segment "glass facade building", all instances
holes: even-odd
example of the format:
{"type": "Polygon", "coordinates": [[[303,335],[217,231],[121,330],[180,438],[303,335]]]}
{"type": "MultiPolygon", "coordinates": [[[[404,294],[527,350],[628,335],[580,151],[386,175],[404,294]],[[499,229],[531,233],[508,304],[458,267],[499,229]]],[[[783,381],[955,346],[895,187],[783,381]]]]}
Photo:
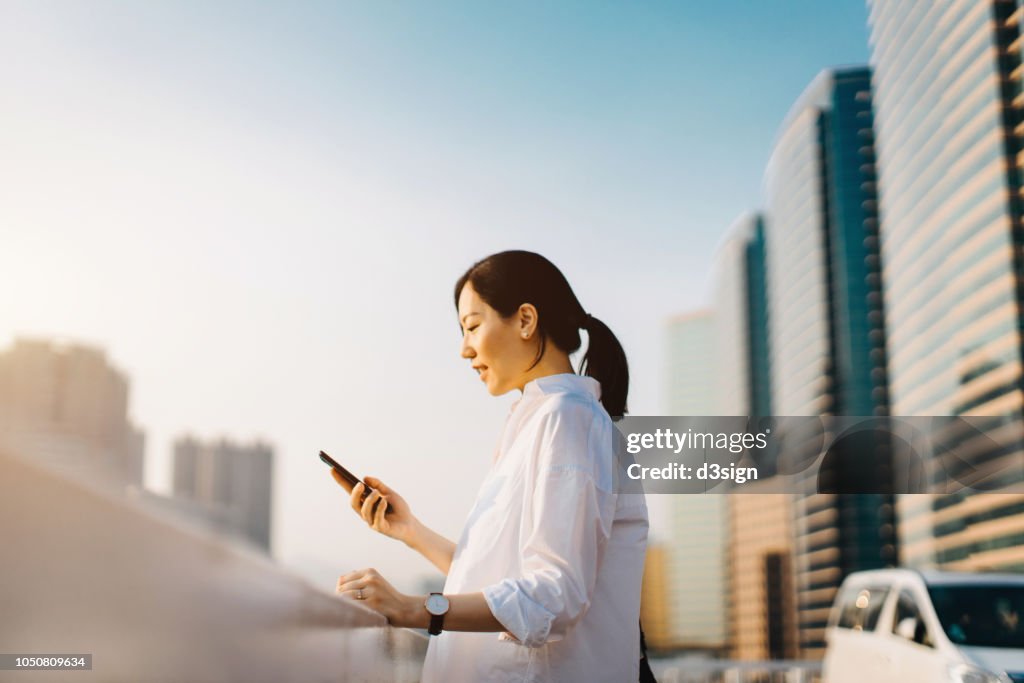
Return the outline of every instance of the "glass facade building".
{"type": "MultiPolygon", "coordinates": [[[[874,69],[884,292],[888,333],[891,404],[894,415],[959,415],[985,417],[996,445],[974,455],[997,470],[1020,459],[1022,395],[1021,361],[1022,241],[1021,170],[1022,124],[1020,3],[1008,0],[869,0],[871,60],[874,69]]],[[[935,495],[938,491],[899,497],[898,505],[903,564],[963,569],[1024,569],[1024,506],[1020,496],[935,495]]]]}
{"type": "MultiPolygon", "coordinates": [[[[881,292],[871,86],[871,73],[865,66],[822,71],[799,98],[782,126],[766,171],[765,251],[770,352],[771,409],[775,415],[887,415],[888,407],[884,310],[881,292]]],[[[894,565],[896,556],[892,495],[816,494],[809,481],[807,492],[794,497],[794,563],[801,657],[816,658],[823,654],[825,623],[838,585],[849,572],[894,565]]],[[[861,467],[880,466],[869,453],[861,467]]]]}
{"type": "MultiPolygon", "coordinates": [[[[729,541],[727,549],[729,653],[734,660],[796,659],[798,653],[795,620],[795,595],[792,577],[792,503],[789,496],[758,492],[760,481],[747,486],[749,493],[725,495],[729,541]]],[[[745,213],[733,223],[715,259],[714,297],[721,406],[722,415],[766,416],[771,415],[764,220],[762,213],[745,213]]]]}

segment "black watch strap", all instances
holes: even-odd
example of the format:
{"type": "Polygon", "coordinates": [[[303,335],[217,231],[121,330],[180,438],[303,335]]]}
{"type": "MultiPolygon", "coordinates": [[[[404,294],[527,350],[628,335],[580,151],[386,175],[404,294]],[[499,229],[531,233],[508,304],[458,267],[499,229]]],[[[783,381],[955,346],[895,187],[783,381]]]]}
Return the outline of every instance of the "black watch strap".
{"type": "Polygon", "coordinates": [[[445,615],[431,615],[430,626],[429,624],[428,633],[432,635],[438,635],[442,632],[442,628],[445,615]]]}

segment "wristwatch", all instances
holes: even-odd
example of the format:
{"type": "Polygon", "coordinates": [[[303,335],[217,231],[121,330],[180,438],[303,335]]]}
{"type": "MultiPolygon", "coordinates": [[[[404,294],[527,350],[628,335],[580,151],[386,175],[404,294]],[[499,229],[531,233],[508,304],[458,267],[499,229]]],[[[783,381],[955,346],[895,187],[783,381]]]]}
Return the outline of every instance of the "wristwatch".
{"type": "Polygon", "coordinates": [[[445,616],[449,610],[450,606],[449,600],[441,593],[437,592],[432,592],[426,599],[424,605],[427,611],[431,616],[428,633],[432,635],[437,635],[441,634],[443,621],[445,616]]]}

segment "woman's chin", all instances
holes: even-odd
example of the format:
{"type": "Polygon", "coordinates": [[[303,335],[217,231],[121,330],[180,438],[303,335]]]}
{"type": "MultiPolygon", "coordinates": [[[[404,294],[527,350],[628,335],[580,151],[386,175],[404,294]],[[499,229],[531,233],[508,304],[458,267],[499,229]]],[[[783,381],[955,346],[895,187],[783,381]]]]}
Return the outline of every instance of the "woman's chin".
{"type": "Polygon", "coordinates": [[[487,389],[490,395],[496,397],[504,395],[512,391],[516,387],[494,385],[492,386],[489,382],[487,385],[487,389]]]}

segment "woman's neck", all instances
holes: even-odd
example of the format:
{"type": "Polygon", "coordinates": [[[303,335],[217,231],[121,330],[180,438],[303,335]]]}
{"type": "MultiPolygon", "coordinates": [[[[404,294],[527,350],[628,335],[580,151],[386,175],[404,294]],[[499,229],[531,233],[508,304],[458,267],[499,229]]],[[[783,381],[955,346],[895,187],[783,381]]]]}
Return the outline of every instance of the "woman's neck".
{"type": "Polygon", "coordinates": [[[545,356],[536,366],[522,376],[517,384],[517,388],[522,391],[527,383],[541,377],[558,374],[576,374],[567,355],[563,353],[559,354],[551,354],[549,351],[545,356]]]}

